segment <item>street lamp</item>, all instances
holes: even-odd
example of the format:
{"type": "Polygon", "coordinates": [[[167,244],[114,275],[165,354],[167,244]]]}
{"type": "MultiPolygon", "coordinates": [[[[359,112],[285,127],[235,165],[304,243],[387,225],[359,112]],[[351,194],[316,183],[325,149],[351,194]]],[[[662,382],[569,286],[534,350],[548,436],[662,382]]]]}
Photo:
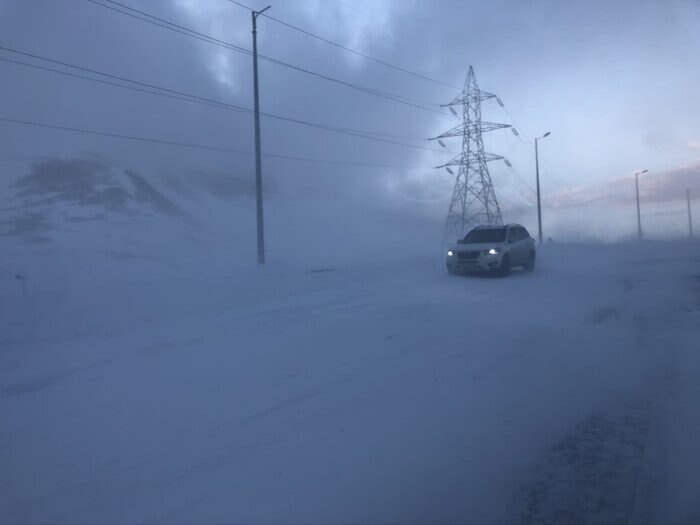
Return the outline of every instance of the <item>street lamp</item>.
{"type": "Polygon", "coordinates": [[[542,227],[541,208],[540,185],[539,172],[538,149],[538,141],[550,135],[550,132],[546,132],[542,137],[536,137],[535,140],[536,167],[536,175],[537,197],[538,224],[538,235],[539,243],[542,244],[543,240],[542,227]]]}
{"type": "Polygon", "coordinates": [[[638,175],[646,173],[649,171],[646,169],[635,173],[636,197],[637,212],[638,232],[638,237],[641,241],[642,237],[641,219],[640,210],[639,187],[638,180],[638,175]]]}

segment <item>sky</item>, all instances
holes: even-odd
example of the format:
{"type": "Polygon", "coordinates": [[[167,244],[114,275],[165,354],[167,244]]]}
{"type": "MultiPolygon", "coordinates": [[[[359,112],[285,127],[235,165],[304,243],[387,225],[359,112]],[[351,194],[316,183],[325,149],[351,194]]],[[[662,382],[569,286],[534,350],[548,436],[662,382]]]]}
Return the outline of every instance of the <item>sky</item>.
{"type": "MultiPolygon", "coordinates": [[[[312,38],[266,17],[258,18],[258,47],[261,54],[334,79],[418,101],[421,108],[363,92],[270,62],[260,61],[260,99],[261,111],[320,124],[401,136],[388,143],[262,118],[262,153],[373,165],[357,166],[263,157],[265,190],[281,202],[374,202],[432,218],[444,217],[454,181],[447,172],[432,169],[451,157],[428,139],[459,123],[439,106],[455,98],[471,64],[481,88],[501,97],[504,109],[491,100],[483,103],[482,119],[515,125],[521,136],[500,129],[484,137],[487,150],[510,159],[513,171],[499,161],[489,165],[506,220],[518,219],[532,229],[535,178],[533,137],[552,132],[540,145],[542,188],[546,209],[562,224],[591,220],[591,205],[598,220],[612,222],[616,212],[635,220],[627,211],[634,196],[634,171],[649,170],[639,182],[645,202],[681,204],[687,187],[700,189],[700,99],[695,95],[700,81],[700,2],[564,2],[550,1],[496,2],[396,0],[285,0],[274,4],[266,14],[373,57],[438,81],[430,81],[393,69],[312,38]]],[[[115,11],[119,6],[106,0],[0,0],[0,46],[242,106],[252,108],[252,60],[250,55],[194,39],[115,11]]],[[[0,117],[253,152],[253,116],[93,83],[0,60],[0,117]]],[[[254,156],[192,149],[71,133],[1,122],[0,163],[7,183],[17,162],[38,157],[95,157],[122,167],[174,178],[203,178],[212,173],[252,181],[254,156]]],[[[246,49],[251,49],[251,18],[248,10],[227,0],[119,1],[125,5],[246,49]]],[[[0,58],[58,67],[42,61],[0,50],[0,58]]],[[[242,3],[261,10],[267,2],[248,0],[242,3]]],[[[447,147],[456,152],[461,145],[452,138],[447,147]]]]}

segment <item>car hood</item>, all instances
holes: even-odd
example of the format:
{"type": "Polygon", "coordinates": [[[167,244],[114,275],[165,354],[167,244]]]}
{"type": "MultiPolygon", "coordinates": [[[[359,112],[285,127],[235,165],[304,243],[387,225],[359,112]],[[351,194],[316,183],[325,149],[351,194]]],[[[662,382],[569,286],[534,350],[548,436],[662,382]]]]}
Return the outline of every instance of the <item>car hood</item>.
{"type": "Polygon", "coordinates": [[[469,244],[457,244],[452,246],[450,250],[456,253],[461,252],[484,251],[493,248],[505,249],[505,243],[471,243],[469,244]]]}

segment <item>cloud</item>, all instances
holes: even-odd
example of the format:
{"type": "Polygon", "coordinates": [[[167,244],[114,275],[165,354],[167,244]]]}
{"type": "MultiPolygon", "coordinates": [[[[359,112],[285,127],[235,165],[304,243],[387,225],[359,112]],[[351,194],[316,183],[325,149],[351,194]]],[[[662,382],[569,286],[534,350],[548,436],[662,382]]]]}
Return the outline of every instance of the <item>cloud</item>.
{"type": "MultiPolygon", "coordinates": [[[[544,186],[548,190],[547,163],[566,185],[580,180],[598,184],[567,191],[572,196],[543,193],[544,200],[554,205],[595,198],[631,199],[634,191],[629,178],[609,178],[633,165],[658,165],[678,158],[678,151],[669,151],[664,139],[653,152],[643,141],[648,129],[674,129],[673,144],[687,154],[687,137],[697,137],[694,116],[700,102],[680,96],[699,79],[694,61],[699,49],[688,3],[671,8],[627,1],[601,6],[581,2],[520,4],[511,2],[454,3],[437,11],[431,3],[414,1],[303,0],[273,4],[271,16],[398,66],[453,85],[461,86],[469,63],[474,65],[481,88],[500,95],[509,113],[491,100],[482,104],[482,119],[512,124],[511,111],[523,138],[521,142],[505,129],[484,136],[486,150],[509,158],[517,174],[496,163],[489,167],[504,209],[532,209],[534,180],[533,134],[550,129],[553,133],[539,151],[544,186]],[[669,65],[662,78],[666,97],[658,100],[658,87],[647,73],[661,65],[669,65]],[[656,31],[661,9],[669,31],[656,31]],[[637,37],[648,28],[654,28],[654,41],[637,37]],[[639,123],[620,118],[638,114],[639,123]],[[464,32],[464,20],[471,20],[471,31],[464,32]],[[683,108],[673,105],[683,98],[683,108]]],[[[435,106],[453,99],[456,89],[390,68],[322,42],[264,17],[259,22],[258,43],[262,54],[342,81],[335,83],[261,59],[260,66],[260,101],[263,112],[331,126],[371,131],[374,137],[400,136],[383,142],[263,117],[261,124],[265,189],[273,187],[275,198],[331,201],[385,199],[418,215],[427,210],[442,217],[453,188],[446,173],[431,169],[449,159],[449,154],[420,150],[435,145],[422,141],[456,124],[435,106]],[[427,111],[348,87],[348,83],[432,104],[427,111]],[[342,164],[294,162],[271,154],[346,162],[342,164]],[[419,170],[391,170],[362,164],[413,166],[419,170]]],[[[0,161],[21,157],[81,158],[91,154],[144,174],[181,178],[186,188],[192,179],[212,172],[236,181],[229,191],[246,195],[254,178],[252,115],[118,88],[3,62],[0,69],[9,82],[0,83],[0,116],[237,150],[247,153],[231,154],[1,124],[0,161]]],[[[252,105],[252,60],[248,54],[205,42],[94,4],[11,1],[0,2],[0,28],[6,41],[18,49],[251,109],[252,105]]],[[[124,4],[249,50],[251,46],[250,12],[229,2],[127,0],[124,4]]],[[[252,0],[244,3],[260,8],[268,3],[252,0]]],[[[218,180],[202,182],[217,188],[218,180]]],[[[458,140],[448,146],[458,151],[458,140]]]]}
{"type": "Polygon", "coordinates": [[[652,200],[661,201],[670,201],[684,198],[686,189],[700,186],[700,159],[690,164],[682,166],[678,168],[650,176],[645,189],[643,189],[640,181],[640,193],[652,200]]]}
{"type": "MultiPolygon", "coordinates": [[[[647,201],[656,202],[665,202],[684,199],[686,188],[700,187],[700,159],[689,164],[673,169],[654,173],[650,172],[640,176],[639,183],[640,197],[647,201]]],[[[622,204],[634,201],[636,197],[635,189],[634,174],[630,173],[624,176],[618,177],[606,183],[586,186],[579,186],[565,192],[560,192],[550,199],[555,205],[566,206],[574,202],[581,204],[589,204],[595,202],[622,204]]]]}

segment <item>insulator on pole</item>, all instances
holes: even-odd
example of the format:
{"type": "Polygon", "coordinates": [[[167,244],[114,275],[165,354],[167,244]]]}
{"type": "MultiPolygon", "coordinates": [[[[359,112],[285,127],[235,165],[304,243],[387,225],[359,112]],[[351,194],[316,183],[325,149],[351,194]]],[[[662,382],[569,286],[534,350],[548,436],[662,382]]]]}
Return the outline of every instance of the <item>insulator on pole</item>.
{"type": "Polygon", "coordinates": [[[507,159],[503,158],[504,162],[508,167],[512,167],[512,166],[511,162],[507,159]]]}
{"type": "Polygon", "coordinates": [[[444,168],[446,169],[446,171],[452,175],[454,175],[453,169],[452,171],[449,167],[444,168]]]}
{"type": "Polygon", "coordinates": [[[515,128],[510,128],[513,133],[515,136],[519,136],[519,134],[515,128]]]}
{"type": "Polygon", "coordinates": [[[504,105],[500,98],[497,97],[496,100],[500,107],[504,107],[504,105]]]}
{"type": "Polygon", "coordinates": [[[449,109],[453,115],[457,117],[458,115],[452,106],[449,106],[449,109]]]}
{"type": "Polygon", "coordinates": [[[437,141],[439,145],[443,147],[444,148],[446,148],[446,146],[444,142],[442,140],[438,139],[437,141]]]}

